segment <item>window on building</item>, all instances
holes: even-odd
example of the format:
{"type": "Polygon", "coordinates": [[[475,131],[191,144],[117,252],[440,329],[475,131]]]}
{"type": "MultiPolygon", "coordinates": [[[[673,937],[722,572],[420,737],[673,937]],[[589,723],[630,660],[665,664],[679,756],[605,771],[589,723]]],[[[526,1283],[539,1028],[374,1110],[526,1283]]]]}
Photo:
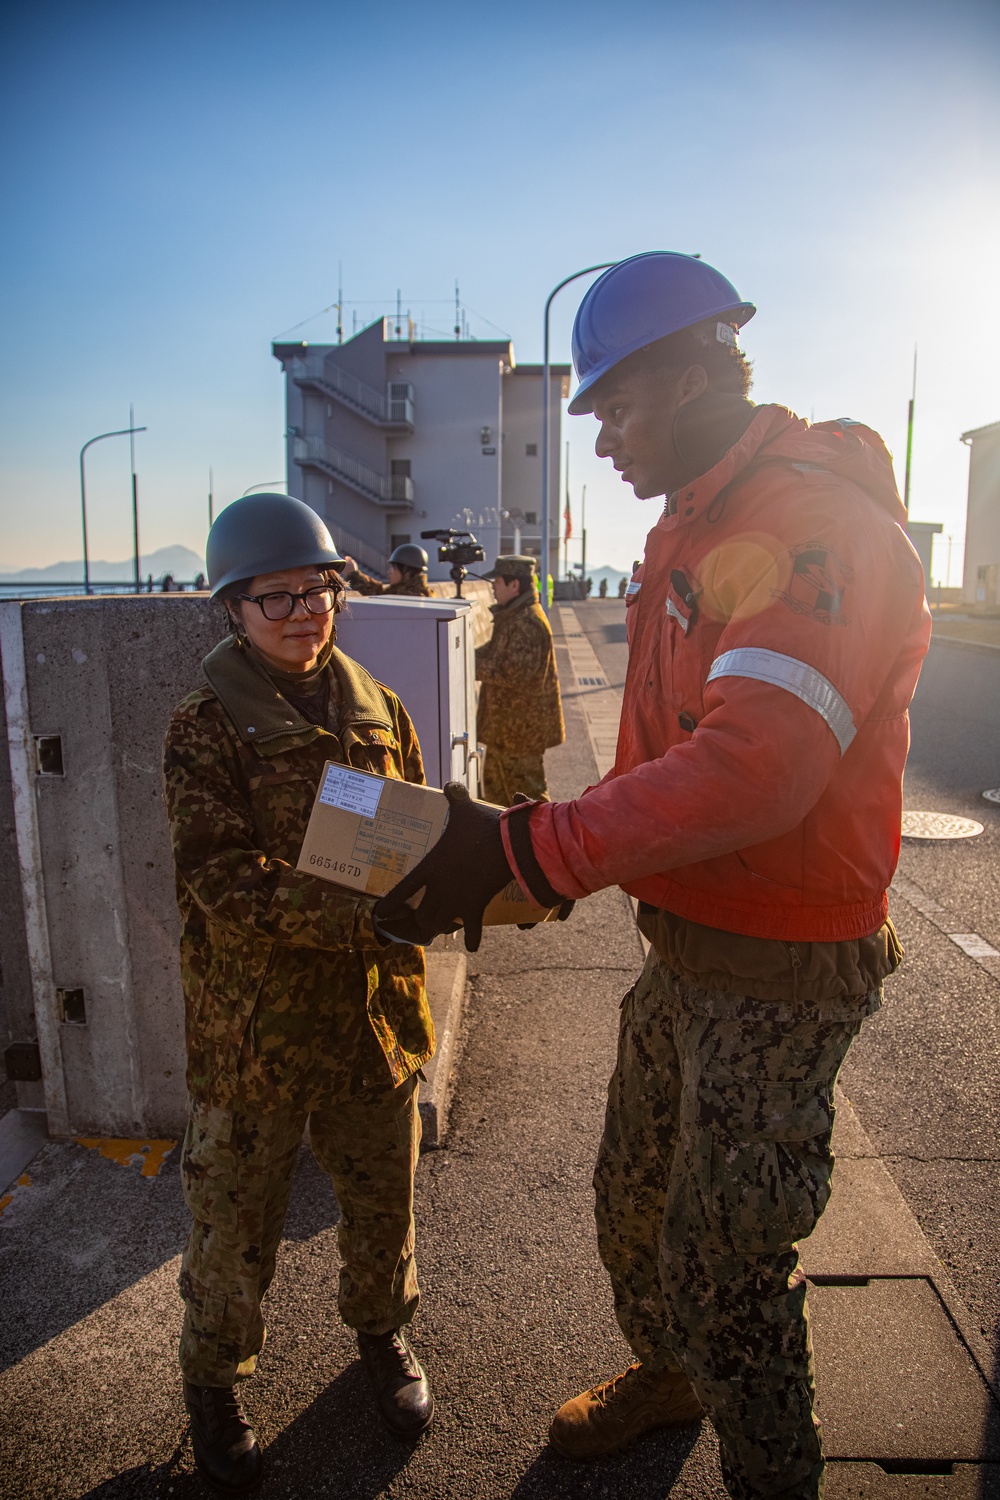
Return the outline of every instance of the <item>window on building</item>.
{"type": "Polygon", "coordinates": [[[390,470],[392,476],[398,477],[411,478],[411,459],[392,459],[390,470]]]}
{"type": "Polygon", "coordinates": [[[390,549],[393,550],[402,545],[411,543],[411,534],[407,533],[405,534],[392,534],[390,537],[390,549]]]}
{"type": "Polygon", "coordinates": [[[537,443],[528,443],[525,450],[526,456],[532,457],[536,457],[538,452],[538,447],[537,443]]]}
{"type": "Polygon", "coordinates": [[[533,525],[538,525],[537,512],[529,511],[524,514],[525,524],[534,526],[533,525]]]}

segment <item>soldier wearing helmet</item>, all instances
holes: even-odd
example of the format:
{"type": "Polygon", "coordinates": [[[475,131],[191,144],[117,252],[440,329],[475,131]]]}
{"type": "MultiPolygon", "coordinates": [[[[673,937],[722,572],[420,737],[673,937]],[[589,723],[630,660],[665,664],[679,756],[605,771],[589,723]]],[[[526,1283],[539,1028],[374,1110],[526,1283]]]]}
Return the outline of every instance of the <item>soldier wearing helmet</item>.
{"type": "Polygon", "coordinates": [[[435,1050],[420,947],[388,941],[374,929],[373,899],[296,870],[299,849],[325,761],[423,783],[420,747],[402,702],[335,646],[335,617],[344,600],[339,554],[319,516],[299,500],[281,494],[254,494],[222,510],[207,540],[211,596],[224,604],[228,634],[204,661],[205,680],[173,711],[164,746],[165,797],[176,868],[190,1114],[180,1162],[185,1198],[193,1220],[179,1277],[185,1312],[179,1353],[196,1460],[202,1475],[227,1494],[242,1494],[260,1481],[262,1454],[235,1392],[236,1381],[252,1373],[266,1337],[261,1302],[272,1278],[295,1161],[307,1122],[312,1152],[332,1179],[341,1209],[339,1309],[352,1329],[387,1426],[408,1438],[427,1427],[434,1409],[430,1389],[404,1332],[418,1306],[411,1191],[420,1138],[416,1075],[435,1050]]]}
{"type": "Polygon", "coordinates": [[[492,608],[493,628],[491,639],[476,650],[476,678],[482,683],[477,716],[477,733],[486,750],[481,793],[488,801],[510,807],[518,793],[539,800],[547,797],[543,752],[563,742],[564,728],[551,628],[539,604],[534,557],[513,554],[498,556],[492,569],[483,576],[491,580],[496,603],[492,608]]]}
{"type": "Polygon", "coordinates": [[[592,285],[578,311],[572,345],[579,385],[568,410],[597,417],[596,446],[638,498],[666,497],[625,594],[629,655],[614,769],[577,799],[495,811],[457,797],[442,841],[375,911],[388,920],[408,896],[425,892],[407,931],[421,940],[459,920],[475,945],[485,903],[515,875],[542,907],[618,884],[639,903],[639,926],[651,944],[645,968],[622,1002],[618,1055],[595,1174],[598,1242],[633,1365],[564,1404],[551,1423],[551,1443],[570,1459],[594,1459],[628,1445],[649,1429],[711,1417],[718,1433],[723,1476],[733,1500],[819,1500],[824,1481],[803,1276],[796,1243],[810,1234],[831,1195],[834,1080],[853,1038],[882,1001],[883,982],[901,957],[885,896],[898,857],[902,776],[908,744],[908,708],[931,631],[920,563],[907,539],[890,457],[878,434],[848,418],[812,425],[778,405],[754,406],[738,334],[755,310],[716,269],[693,257],[657,251],[618,263],[592,285]]]}
{"type": "Polygon", "coordinates": [[[341,571],[341,576],[353,590],[367,596],[379,594],[430,597],[427,581],[428,555],[420,546],[410,543],[405,543],[396,547],[388,559],[388,584],[360,571],[353,557],[346,556],[341,571]]]}

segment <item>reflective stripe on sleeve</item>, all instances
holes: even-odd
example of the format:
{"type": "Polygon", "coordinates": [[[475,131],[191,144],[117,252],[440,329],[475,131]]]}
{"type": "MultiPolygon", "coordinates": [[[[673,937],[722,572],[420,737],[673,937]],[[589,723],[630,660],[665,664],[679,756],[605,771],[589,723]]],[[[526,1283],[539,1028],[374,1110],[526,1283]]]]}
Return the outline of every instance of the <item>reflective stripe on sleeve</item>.
{"type": "Polygon", "coordinates": [[[763,648],[737,648],[724,653],[713,662],[706,681],[728,676],[746,677],[768,683],[788,691],[817,712],[828,725],[838,742],[842,754],[848,749],[857,731],[852,714],[845,700],[829,680],[813,667],[798,659],[763,648]]]}

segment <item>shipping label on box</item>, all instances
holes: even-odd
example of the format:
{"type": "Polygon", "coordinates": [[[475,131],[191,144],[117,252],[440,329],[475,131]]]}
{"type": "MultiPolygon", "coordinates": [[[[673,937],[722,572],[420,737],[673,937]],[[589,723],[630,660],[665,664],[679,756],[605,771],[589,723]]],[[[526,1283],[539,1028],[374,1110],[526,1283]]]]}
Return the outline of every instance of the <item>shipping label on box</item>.
{"type": "MultiPolygon", "coordinates": [[[[342,886],[378,896],[385,894],[419,863],[444,832],[450,808],[443,791],[365,772],[328,761],[315,801],[296,868],[342,886]]],[[[536,906],[514,879],[490,902],[484,914],[484,926],[547,921],[556,914],[536,906]]]]}

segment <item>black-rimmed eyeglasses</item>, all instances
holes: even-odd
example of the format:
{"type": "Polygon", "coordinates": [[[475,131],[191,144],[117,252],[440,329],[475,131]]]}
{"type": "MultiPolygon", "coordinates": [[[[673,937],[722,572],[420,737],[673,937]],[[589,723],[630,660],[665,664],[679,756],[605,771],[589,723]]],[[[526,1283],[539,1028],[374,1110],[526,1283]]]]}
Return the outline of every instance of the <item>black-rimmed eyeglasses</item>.
{"type": "Polygon", "coordinates": [[[254,596],[243,594],[238,595],[240,600],[257,604],[265,618],[271,621],[278,621],[288,618],[293,612],[296,602],[301,600],[307,612],[314,615],[322,615],[330,612],[334,606],[335,590],[328,586],[315,586],[302,592],[296,593],[281,591],[254,596]]]}

